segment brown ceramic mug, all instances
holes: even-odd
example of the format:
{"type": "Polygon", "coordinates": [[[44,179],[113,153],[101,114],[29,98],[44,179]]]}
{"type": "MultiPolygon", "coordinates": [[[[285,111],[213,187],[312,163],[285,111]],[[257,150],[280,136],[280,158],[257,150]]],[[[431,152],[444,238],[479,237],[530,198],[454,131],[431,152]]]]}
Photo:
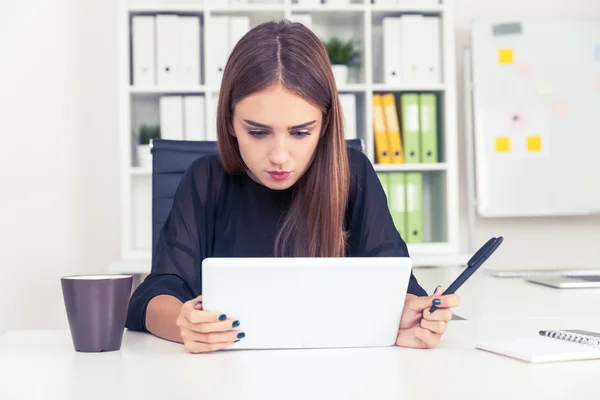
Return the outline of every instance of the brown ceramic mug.
{"type": "Polygon", "coordinates": [[[75,350],[82,352],[92,352],[115,351],[121,348],[125,325],[129,300],[131,293],[133,279],[131,275],[81,275],[67,276],[60,278],[68,321],[75,350]]]}

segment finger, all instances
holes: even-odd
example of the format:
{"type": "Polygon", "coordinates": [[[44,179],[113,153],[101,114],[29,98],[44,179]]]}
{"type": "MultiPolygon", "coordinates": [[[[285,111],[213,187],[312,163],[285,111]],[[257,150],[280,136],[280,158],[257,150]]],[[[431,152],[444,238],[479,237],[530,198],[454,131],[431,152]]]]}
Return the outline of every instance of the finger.
{"type": "Polygon", "coordinates": [[[435,347],[440,343],[441,335],[435,333],[427,329],[417,326],[414,332],[415,336],[422,341],[425,348],[431,348],[435,347]]]}
{"type": "Polygon", "coordinates": [[[227,319],[226,320],[212,323],[190,323],[184,328],[197,332],[201,333],[222,332],[231,330],[240,326],[240,320],[227,319]]]}
{"type": "Polygon", "coordinates": [[[191,341],[207,343],[227,343],[239,341],[245,337],[245,333],[237,331],[218,332],[206,333],[201,333],[188,330],[184,330],[181,332],[181,336],[184,341],[191,341]]]}
{"type": "Polygon", "coordinates": [[[439,300],[439,304],[435,304],[437,308],[453,308],[458,307],[461,303],[461,299],[459,295],[457,294],[452,294],[448,295],[444,295],[436,298],[435,300],[439,300]]]}
{"type": "Polygon", "coordinates": [[[198,310],[202,310],[202,296],[198,296],[198,297],[194,299],[194,306],[193,308],[198,310]]]}
{"type": "Polygon", "coordinates": [[[447,322],[445,321],[436,321],[424,320],[425,319],[421,320],[420,325],[422,328],[427,329],[437,334],[444,334],[447,328],[447,322]]]}
{"type": "Polygon", "coordinates": [[[219,350],[230,346],[234,344],[234,342],[222,343],[206,343],[200,342],[190,341],[188,342],[184,342],[184,345],[187,351],[194,354],[211,352],[219,350]]]}
{"type": "Polygon", "coordinates": [[[218,312],[209,312],[201,310],[191,310],[185,314],[186,318],[189,322],[193,324],[204,323],[210,323],[215,322],[224,321],[228,318],[225,314],[218,312]]]}
{"type": "Polygon", "coordinates": [[[432,321],[450,321],[452,317],[453,313],[451,309],[438,309],[433,312],[434,313],[429,313],[429,309],[425,309],[427,310],[423,310],[422,315],[424,319],[432,321]]]}
{"type": "Polygon", "coordinates": [[[432,296],[422,296],[406,297],[406,307],[414,311],[416,311],[420,314],[422,310],[431,308],[430,307],[434,304],[434,300],[442,299],[441,298],[438,292],[442,289],[438,289],[432,296]]]}
{"type": "Polygon", "coordinates": [[[416,337],[414,331],[418,327],[413,327],[404,329],[400,329],[396,341],[396,345],[401,347],[416,348],[425,348],[423,341],[416,337]]]}

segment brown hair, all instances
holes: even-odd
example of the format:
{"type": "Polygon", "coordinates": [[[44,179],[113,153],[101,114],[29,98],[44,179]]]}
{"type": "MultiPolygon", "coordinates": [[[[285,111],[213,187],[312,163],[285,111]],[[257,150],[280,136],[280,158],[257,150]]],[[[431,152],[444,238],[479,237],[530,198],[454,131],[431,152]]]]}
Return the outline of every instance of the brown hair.
{"type": "Polygon", "coordinates": [[[322,132],[311,165],[294,186],[292,204],[275,239],[274,252],[276,256],[344,257],[346,234],[344,230],[344,220],[348,196],[349,170],[340,103],[327,51],[319,39],[310,29],[299,23],[283,20],[263,23],[250,30],[235,46],[226,65],[220,89],[217,111],[218,150],[225,169],[229,173],[246,171],[246,166],[241,156],[237,140],[233,134],[233,112],[235,104],[247,96],[275,84],[279,84],[322,110],[323,115],[322,132]]]}

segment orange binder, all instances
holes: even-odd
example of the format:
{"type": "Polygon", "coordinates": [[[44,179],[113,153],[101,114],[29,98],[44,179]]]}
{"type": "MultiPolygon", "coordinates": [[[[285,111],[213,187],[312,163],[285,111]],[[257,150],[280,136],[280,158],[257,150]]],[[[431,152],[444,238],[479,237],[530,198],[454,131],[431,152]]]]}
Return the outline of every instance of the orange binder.
{"type": "Polygon", "coordinates": [[[394,95],[390,93],[382,96],[382,100],[386,124],[387,134],[392,161],[395,164],[401,164],[405,163],[404,153],[403,151],[396,104],[394,95]]]}
{"type": "Polygon", "coordinates": [[[388,164],[392,163],[392,156],[391,158],[389,143],[387,134],[382,101],[382,96],[378,94],[374,94],[372,100],[374,134],[375,144],[376,162],[380,164],[388,164]]]}

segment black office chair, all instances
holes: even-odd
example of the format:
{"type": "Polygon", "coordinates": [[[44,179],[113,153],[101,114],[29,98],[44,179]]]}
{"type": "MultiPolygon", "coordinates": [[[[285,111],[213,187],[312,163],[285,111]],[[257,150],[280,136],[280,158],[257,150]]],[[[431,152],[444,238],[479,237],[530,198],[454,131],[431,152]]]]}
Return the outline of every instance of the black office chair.
{"type": "MultiPolygon", "coordinates": [[[[158,236],[163,225],[169,216],[175,194],[180,181],[187,168],[197,159],[205,155],[217,153],[216,141],[192,141],[153,139],[150,144],[153,159],[152,180],[152,248],[154,249],[158,236]]],[[[364,153],[364,142],[360,139],[347,140],[348,146],[364,153]]]]}

